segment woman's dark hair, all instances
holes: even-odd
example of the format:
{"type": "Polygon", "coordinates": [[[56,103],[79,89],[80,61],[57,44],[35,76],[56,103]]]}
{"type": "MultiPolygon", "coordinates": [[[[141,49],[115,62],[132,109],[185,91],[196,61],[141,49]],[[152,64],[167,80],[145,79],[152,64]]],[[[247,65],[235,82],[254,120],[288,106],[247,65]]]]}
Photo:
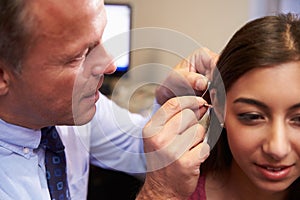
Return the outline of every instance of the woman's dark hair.
{"type": "Polygon", "coordinates": [[[33,16],[29,14],[29,9],[27,9],[27,5],[31,1],[21,0],[1,0],[0,3],[0,65],[4,65],[11,68],[15,72],[21,72],[21,64],[22,60],[25,56],[30,45],[31,40],[33,36],[33,16]]]}
{"type": "MultiPolygon", "coordinates": [[[[217,96],[218,102],[225,102],[224,95],[218,95],[218,90],[225,88],[225,92],[228,92],[233,84],[242,76],[246,73],[255,68],[272,66],[294,61],[300,61],[300,20],[298,15],[289,13],[287,14],[281,14],[274,16],[268,16],[254,20],[248,23],[235,33],[222,52],[217,63],[217,70],[214,72],[212,80],[212,85],[217,91],[217,96]],[[220,84],[222,87],[218,88],[220,84]]],[[[216,145],[211,152],[211,154],[207,160],[201,165],[201,173],[213,172],[214,173],[221,174],[229,168],[232,160],[232,155],[228,143],[226,129],[223,129],[220,137],[216,145]]],[[[290,187],[294,188],[289,199],[300,199],[300,192],[299,179],[290,187]]],[[[219,122],[217,120],[213,120],[210,126],[219,126],[219,122]]],[[[217,119],[213,115],[211,119],[217,119]]]]}

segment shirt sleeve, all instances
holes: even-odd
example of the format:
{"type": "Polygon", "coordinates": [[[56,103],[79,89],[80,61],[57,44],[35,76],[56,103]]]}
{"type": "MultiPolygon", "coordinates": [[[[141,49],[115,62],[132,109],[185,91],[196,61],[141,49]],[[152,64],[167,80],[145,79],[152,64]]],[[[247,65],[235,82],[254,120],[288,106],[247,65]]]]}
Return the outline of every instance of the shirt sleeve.
{"type": "Polygon", "coordinates": [[[91,162],[92,164],[106,169],[110,169],[120,171],[137,176],[142,175],[146,172],[146,163],[143,148],[142,130],[148,119],[137,114],[131,113],[126,109],[120,107],[103,95],[101,93],[100,99],[97,103],[97,110],[95,116],[91,122],[91,139],[90,144],[91,162]]]}

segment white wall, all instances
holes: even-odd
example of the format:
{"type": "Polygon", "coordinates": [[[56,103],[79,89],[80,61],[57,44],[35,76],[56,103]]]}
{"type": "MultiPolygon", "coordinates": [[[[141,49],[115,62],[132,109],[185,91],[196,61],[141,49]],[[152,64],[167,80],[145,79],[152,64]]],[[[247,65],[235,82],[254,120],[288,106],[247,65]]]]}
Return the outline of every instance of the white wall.
{"type": "MultiPolygon", "coordinates": [[[[161,27],[177,31],[181,34],[194,40],[200,45],[206,46],[214,51],[218,52],[222,49],[233,33],[249,19],[249,2],[252,0],[228,0],[224,1],[216,0],[137,0],[106,0],[105,3],[129,3],[133,9],[133,21],[132,28],[153,27],[161,27]]],[[[154,62],[169,66],[173,66],[178,63],[182,56],[186,56],[193,51],[186,51],[185,55],[175,55],[169,52],[156,50],[144,50],[132,51],[132,68],[148,63],[154,62]]],[[[146,77],[142,74],[137,78],[146,80],[149,75],[155,77],[160,76],[157,73],[150,69],[146,77]]],[[[155,38],[155,40],[159,40],[159,38],[155,38]]]]}
{"type": "Polygon", "coordinates": [[[183,33],[193,38],[200,43],[210,48],[215,51],[219,51],[224,45],[234,31],[248,20],[249,16],[249,0],[228,0],[224,1],[216,0],[142,0],[125,0],[121,1],[107,0],[104,2],[130,3],[133,9],[133,28],[146,27],[152,26],[173,29],[183,33]]]}
{"type": "Polygon", "coordinates": [[[300,14],[300,1],[298,0],[252,0],[249,8],[250,10],[250,19],[251,19],[259,17],[266,15],[273,15],[279,13],[284,13],[291,12],[295,13],[300,14]]]}

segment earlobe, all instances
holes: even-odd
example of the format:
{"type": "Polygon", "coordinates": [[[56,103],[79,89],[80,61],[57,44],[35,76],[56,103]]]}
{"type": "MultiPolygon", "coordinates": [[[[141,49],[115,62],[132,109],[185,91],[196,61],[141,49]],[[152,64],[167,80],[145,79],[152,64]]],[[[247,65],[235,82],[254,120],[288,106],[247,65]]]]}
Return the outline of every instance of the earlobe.
{"type": "Polygon", "coordinates": [[[215,113],[219,121],[221,126],[224,126],[224,117],[225,109],[223,104],[220,104],[220,102],[218,100],[216,92],[217,92],[215,88],[212,88],[210,91],[210,96],[211,100],[214,110],[215,113]]]}
{"type": "Polygon", "coordinates": [[[9,87],[9,80],[10,80],[8,72],[4,69],[0,67],[0,96],[6,95],[8,93],[9,87]]]}

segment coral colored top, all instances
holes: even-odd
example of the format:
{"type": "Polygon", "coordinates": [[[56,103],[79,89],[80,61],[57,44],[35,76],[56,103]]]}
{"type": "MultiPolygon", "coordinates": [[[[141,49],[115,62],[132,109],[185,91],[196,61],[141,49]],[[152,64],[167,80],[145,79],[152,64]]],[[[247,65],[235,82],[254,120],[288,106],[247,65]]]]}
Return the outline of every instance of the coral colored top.
{"type": "Polygon", "coordinates": [[[205,176],[203,175],[199,177],[198,183],[196,189],[192,195],[190,196],[189,200],[206,200],[205,184],[205,176]]]}

